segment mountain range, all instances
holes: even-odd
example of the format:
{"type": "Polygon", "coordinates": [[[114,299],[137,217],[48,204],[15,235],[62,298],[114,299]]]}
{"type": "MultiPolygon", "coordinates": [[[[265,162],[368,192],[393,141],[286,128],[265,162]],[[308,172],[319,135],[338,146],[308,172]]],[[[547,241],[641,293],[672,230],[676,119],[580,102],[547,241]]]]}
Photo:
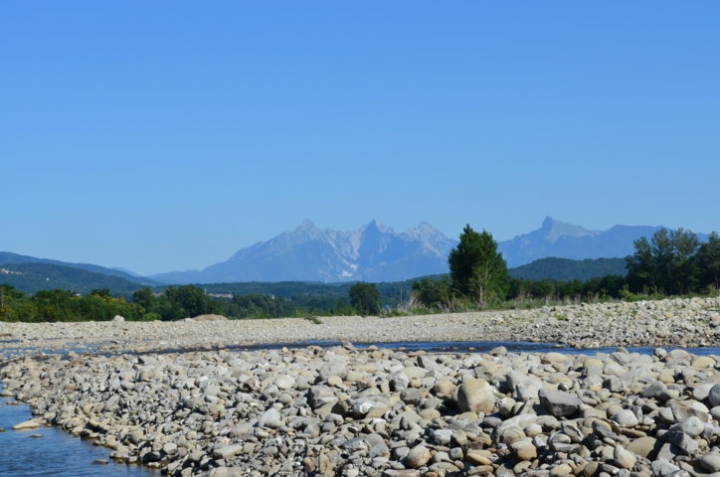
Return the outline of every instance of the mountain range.
{"type": "MultiPolygon", "coordinates": [[[[212,265],[200,271],[174,272],[151,276],[155,280],[168,283],[205,283],[262,281],[266,282],[287,281],[310,281],[327,282],[360,281],[378,282],[404,280],[416,277],[448,273],[447,257],[451,249],[457,245],[457,240],[449,238],[426,222],[401,234],[375,220],[355,231],[347,232],[319,229],[308,219],[298,227],[268,240],[240,250],[226,261],[212,265]]],[[[522,266],[542,258],[553,257],[577,260],[626,257],[634,252],[633,242],[642,236],[649,237],[660,227],[617,225],[606,231],[593,231],[547,217],[539,229],[499,243],[498,248],[511,268],[522,266]]]]}
{"type": "Polygon", "coordinates": [[[543,222],[540,228],[529,233],[517,236],[510,240],[499,242],[498,247],[510,268],[518,267],[546,257],[566,258],[576,260],[625,257],[634,254],[634,241],[642,237],[651,237],[661,226],[636,226],[616,225],[605,231],[592,231],[577,225],[569,224],[547,217],[543,222]]]}
{"type": "MultiPolygon", "coordinates": [[[[89,264],[76,264],[37,258],[0,251],[0,283],[32,282],[32,287],[72,287],[68,281],[73,269],[83,270],[82,287],[102,288],[92,283],[105,283],[102,287],[122,289],[163,284],[206,284],[210,283],[295,281],[332,283],[357,281],[392,282],[448,273],[447,256],[458,243],[425,222],[401,234],[374,220],[354,231],[344,232],[327,229],[321,230],[308,219],[296,228],[238,251],[226,261],[211,265],[201,270],[163,273],[148,277],[141,277],[124,270],[112,269],[89,264]],[[93,279],[91,274],[113,278],[114,282],[93,279]]],[[[649,237],[661,227],[616,225],[606,231],[593,231],[547,217],[539,229],[499,242],[498,247],[510,269],[518,269],[517,276],[564,279],[565,272],[558,271],[565,267],[576,268],[571,264],[560,262],[545,262],[532,269],[523,266],[548,257],[576,260],[625,257],[634,253],[634,241],[641,237],[649,237]],[[563,276],[537,276],[553,269],[563,276]]],[[[591,276],[607,269],[607,263],[588,263],[591,276]]],[[[612,270],[620,270],[622,265],[615,261],[612,270]]],[[[706,240],[708,235],[698,234],[700,240],[706,240]]]]}
{"type": "Polygon", "coordinates": [[[299,226],[274,238],[240,250],[226,261],[208,267],[200,271],[176,272],[154,275],[153,279],[168,283],[190,283],[304,281],[329,282],[356,281],[397,281],[422,276],[447,272],[447,255],[458,242],[448,238],[425,222],[403,233],[397,233],[392,229],[374,220],[355,231],[343,232],[327,229],[322,231],[307,219],[299,226]]]}

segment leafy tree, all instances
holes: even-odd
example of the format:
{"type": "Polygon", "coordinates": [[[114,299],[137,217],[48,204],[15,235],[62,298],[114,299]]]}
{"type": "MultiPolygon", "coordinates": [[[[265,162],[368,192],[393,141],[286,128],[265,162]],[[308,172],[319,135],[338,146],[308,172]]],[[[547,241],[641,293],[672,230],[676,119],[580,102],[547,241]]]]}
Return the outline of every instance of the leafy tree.
{"type": "Polygon", "coordinates": [[[165,292],[165,299],[161,307],[163,310],[161,314],[164,320],[175,320],[187,317],[193,317],[201,315],[214,313],[217,309],[214,302],[205,294],[204,290],[192,285],[185,285],[187,286],[169,287],[165,292]]]}
{"type": "Polygon", "coordinates": [[[362,282],[359,282],[352,285],[349,290],[349,297],[352,308],[359,314],[363,316],[370,315],[378,315],[380,311],[380,296],[375,284],[362,282]]]}
{"type": "Polygon", "coordinates": [[[232,302],[235,306],[233,308],[233,316],[240,318],[277,318],[286,315],[286,302],[284,298],[270,295],[252,294],[247,295],[239,295],[233,296],[232,302]]]}
{"type": "Polygon", "coordinates": [[[157,299],[149,287],[145,287],[133,293],[133,302],[138,310],[138,314],[141,316],[154,312],[157,308],[157,299]]]}
{"type": "Polygon", "coordinates": [[[413,283],[412,288],[418,301],[424,306],[431,308],[443,308],[448,306],[450,302],[450,281],[449,277],[444,277],[439,279],[425,278],[413,283]]]}
{"type": "Polygon", "coordinates": [[[708,287],[720,288],[720,237],[717,232],[712,232],[709,237],[707,242],[703,243],[700,247],[697,256],[697,262],[699,270],[699,275],[701,286],[708,287]]]}
{"type": "Polygon", "coordinates": [[[698,275],[697,254],[701,244],[694,233],[680,229],[673,231],[663,228],[655,232],[650,241],[643,237],[634,242],[636,250],[635,254],[627,259],[628,263],[628,282],[631,290],[635,292],[652,290],[662,292],[669,295],[678,295],[688,293],[696,289],[698,275]]]}
{"type": "Polygon", "coordinates": [[[646,237],[642,237],[634,241],[635,253],[631,256],[627,258],[628,282],[630,290],[637,292],[647,292],[651,290],[657,291],[658,287],[656,268],[652,247],[646,237]]]}
{"type": "Polygon", "coordinates": [[[12,286],[3,284],[4,285],[0,285],[0,321],[18,321],[17,318],[13,312],[17,305],[22,302],[25,297],[23,293],[12,286]]]}
{"type": "Polygon", "coordinates": [[[79,319],[79,315],[76,310],[75,301],[73,300],[75,293],[71,291],[58,289],[52,290],[41,290],[36,293],[33,298],[33,302],[37,308],[37,313],[34,317],[37,322],[54,322],[75,321],[79,319]]]}
{"type": "Polygon", "coordinates": [[[490,233],[484,230],[481,234],[476,232],[467,224],[460,236],[460,242],[457,247],[452,249],[449,256],[449,264],[452,289],[459,295],[471,299],[481,305],[485,305],[504,300],[509,289],[510,281],[506,263],[502,256],[497,250],[497,244],[490,233]]]}

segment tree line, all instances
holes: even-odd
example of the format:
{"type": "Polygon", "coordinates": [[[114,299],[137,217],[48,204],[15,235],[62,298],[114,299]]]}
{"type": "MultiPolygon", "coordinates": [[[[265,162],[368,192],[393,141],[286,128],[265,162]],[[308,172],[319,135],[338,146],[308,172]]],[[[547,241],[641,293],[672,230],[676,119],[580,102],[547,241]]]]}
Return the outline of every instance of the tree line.
{"type": "Polygon", "coordinates": [[[208,314],[220,314],[233,319],[253,319],[337,314],[348,315],[355,313],[349,298],[330,301],[321,296],[304,296],[294,300],[283,297],[256,293],[244,295],[233,295],[229,298],[209,296],[204,289],[194,285],[171,286],[159,292],[147,287],[136,291],[130,296],[111,296],[109,289],[95,289],[85,295],[63,289],[41,290],[32,295],[26,294],[9,285],[0,285],[0,321],[13,322],[60,322],[83,321],[108,321],[118,315],[130,321],[151,321],[156,320],[171,321],[208,314]]]}
{"type": "Polygon", "coordinates": [[[456,311],[494,307],[516,306],[518,302],[613,299],[629,299],[675,295],[716,293],[720,285],[720,237],[714,231],[704,243],[690,231],[660,229],[650,239],[642,238],[634,242],[635,253],[626,259],[627,275],[609,275],[584,281],[530,280],[512,278],[491,234],[486,231],[479,233],[467,225],[460,236],[459,244],[448,254],[449,275],[424,278],[415,281],[384,284],[360,283],[331,286],[330,292],[323,294],[321,284],[279,284],[277,289],[286,291],[289,296],[261,293],[260,284],[237,285],[250,293],[208,294],[207,290],[194,285],[170,286],[161,291],[145,288],[136,291],[130,296],[112,296],[107,288],[95,289],[85,296],[66,290],[41,290],[29,296],[9,285],[0,285],[0,321],[47,322],[72,321],[107,321],[118,315],[130,320],[161,320],[170,321],[206,314],[219,314],[236,319],[285,317],[289,316],[368,315],[399,313],[399,305],[405,305],[401,312],[456,311]]]}
{"type": "Polygon", "coordinates": [[[468,224],[462,233],[458,246],[451,251],[449,258],[450,273],[447,277],[422,279],[412,284],[416,298],[425,308],[451,311],[475,307],[502,306],[521,300],[557,300],[624,299],[717,293],[720,286],[720,236],[714,231],[704,243],[694,233],[681,229],[676,230],[660,229],[649,239],[644,237],[634,241],[635,254],[626,258],[626,275],[608,275],[584,281],[528,280],[511,278],[504,260],[497,250],[497,244],[488,232],[477,233],[468,224]]]}

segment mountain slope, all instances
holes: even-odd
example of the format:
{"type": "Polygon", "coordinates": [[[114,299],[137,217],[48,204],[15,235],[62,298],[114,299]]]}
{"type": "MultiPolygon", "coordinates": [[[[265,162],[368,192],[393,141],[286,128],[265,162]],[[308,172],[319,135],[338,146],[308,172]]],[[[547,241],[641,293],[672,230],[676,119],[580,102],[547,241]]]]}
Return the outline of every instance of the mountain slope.
{"type": "Polygon", "coordinates": [[[398,233],[374,220],[356,231],[346,232],[319,229],[311,221],[307,220],[298,227],[268,240],[240,250],[228,260],[208,267],[201,271],[175,272],[153,276],[158,280],[171,283],[203,283],[265,281],[303,281],[334,282],[363,280],[377,282],[402,280],[424,275],[429,275],[448,272],[447,255],[456,242],[448,238],[428,224],[423,223],[405,233],[398,233]]]}
{"type": "Polygon", "coordinates": [[[85,264],[71,263],[16,254],[8,252],[0,252],[0,266],[13,264],[32,263],[46,264],[79,269],[98,274],[120,278],[135,283],[151,286],[162,284],[147,277],[143,277],[120,270],[100,266],[91,264],[85,264]]]}
{"type": "Polygon", "coordinates": [[[7,263],[0,266],[0,284],[10,285],[27,294],[33,294],[40,290],[57,289],[69,290],[83,294],[87,294],[94,289],[108,288],[113,295],[127,295],[143,287],[145,285],[119,277],[94,272],[81,268],[64,266],[51,263],[7,263]]]}
{"type": "Polygon", "coordinates": [[[542,280],[546,279],[564,281],[577,280],[583,282],[594,278],[612,275],[625,276],[627,272],[626,267],[626,262],[624,258],[604,258],[577,260],[549,257],[534,261],[530,263],[509,270],[510,275],[514,278],[519,278],[527,280],[542,280]]]}
{"type": "Polygon", "coordinates": [[[536,260],[548,257],[566,258],[577,260],[604,258],[619,258],[634,254],[634,241],[642,237],[651,237],[653,233],[662,227],[642,226],[631,226],[617,225],[605,231],[591,231],[579,226],[564,223],[551,218],[547,217],[540,228],[527,234],[517,236],[511,240],[500,242],[497,249],[502,253],[509,267],[514,268],[530,263],[536,260]]]}

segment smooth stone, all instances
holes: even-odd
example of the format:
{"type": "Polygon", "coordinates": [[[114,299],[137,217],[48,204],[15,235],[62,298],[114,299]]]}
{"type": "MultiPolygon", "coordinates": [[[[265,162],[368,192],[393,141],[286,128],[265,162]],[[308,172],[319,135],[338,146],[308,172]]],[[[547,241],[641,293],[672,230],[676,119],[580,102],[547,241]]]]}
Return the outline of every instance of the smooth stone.
{"type": "Polygon", "coordinates": [[[554,417],[570,416],[576,413],[583,404],[581,400],[576,395],[561,391],[544,389],[539,390],[540,404],[551,413],[554,417]]]}
{"type": "Polygon", "coordinates": [[[421,445],[416,447],[412,448],[406,457],[405,462],[406,467],[412,469],[417,469],[427,464],[430,460],[432,456],[430,450],[426,447],[421,445]]]}
{"type": "Polygon", "coordinates": [[[35,429],[41,427],[41,425],[38,421],[34,420],[31,419],[20,423],[13,426],[12,427],[13,430],[28,430],[35,429]]]}
{"type": "Polygon", "coordinates": [[[243,452],[244,444],[233,444],[226,446],[222,447],[213,451],[212,456],[216,459],[227,459],[239,454],[243,452]]]}
{"type": "Polygon", "coordinates": [[[644,458],[649,458],[658,452],[662,444],[657,438],[650,436],[646,436],[635,439],[625,447],[627,450],[635,454],[644,458]]]}
{"type": "Polygon", "coordinates": [[[716,454],[708,454],[701,457],[699,461],[702,467],[709,471],[714,473],[716,472],[720,472],[720,455],[716,454]]]}
{"type": "Polygon", "coordinates": [[[245,473],[242,469],[238,468],[226,467],[218,467],[210,472],[209,475],[211,477],[245,477],[245,473]]]}
{"type": "Polygon", "coordinates": [[[720,382],[711,387],[708,393],[708,401],[712,407],[720,406],[720,382]]]}
{"type": "Polygon", "coordinates": [[[624,409],[611,416],[611,420],[612,420],[622,427],[634,427],[638,425],[639,421],[636,415],[630,409],[624,409]]]}
{"type": "Polygon", "coordinates": [[[617,465],[621,468],[626,469],[632,469],[637,462],[637,458],[635,454],[631,452],[619,445],[614,448],[613,459],[617,465]]]}
{"type": "Polygon", "coordinates": [[[456,395],[456,403],[460,412],[489,413],[493,411],[495,407],[495,400],[493,387],[486,381],[482,379],[471,379],[464,382],[457,388],[456,395]]]}
{"type": "Polygon", "coordinates": [[[258,422],[258,427],[264,427],[271,428],[275,429],[283,427],[285,424],[283,417],[277,409],[273,408],[269,408],[268,410],[263,413],[258,422]]]}
{"type": "Polygon", "coordinates": [[[695,438],[699,436],[703,433],[705,427],[702,421],[698,417],[694,416],[691,416],[686,419],[682,421],[671,427],[671,430],[679,430],[683,432],[692,438],[695,438]]]}
{"type": "Polygon", "coordinates": [[[531,461],[537,458],[537,449],[530,439],[524,439],[514,443],[510,446],[519,460],[524,461],[531,461]]]}
{"type": "Polygon", "coordinates": [[[718,363],[712,357],[708,356],[698,356],[692,362],[691,366],[695,368],[705,369],[714,367],[718,363]]]}
{"type": "Polygon", "coordinates": [[[651,463],[651,469],[654,475],[658,477],[669,477],[676,472],[681,471],[679,467],[673,464],[668,461],[662,460],[656,460],[651,463]]]}

